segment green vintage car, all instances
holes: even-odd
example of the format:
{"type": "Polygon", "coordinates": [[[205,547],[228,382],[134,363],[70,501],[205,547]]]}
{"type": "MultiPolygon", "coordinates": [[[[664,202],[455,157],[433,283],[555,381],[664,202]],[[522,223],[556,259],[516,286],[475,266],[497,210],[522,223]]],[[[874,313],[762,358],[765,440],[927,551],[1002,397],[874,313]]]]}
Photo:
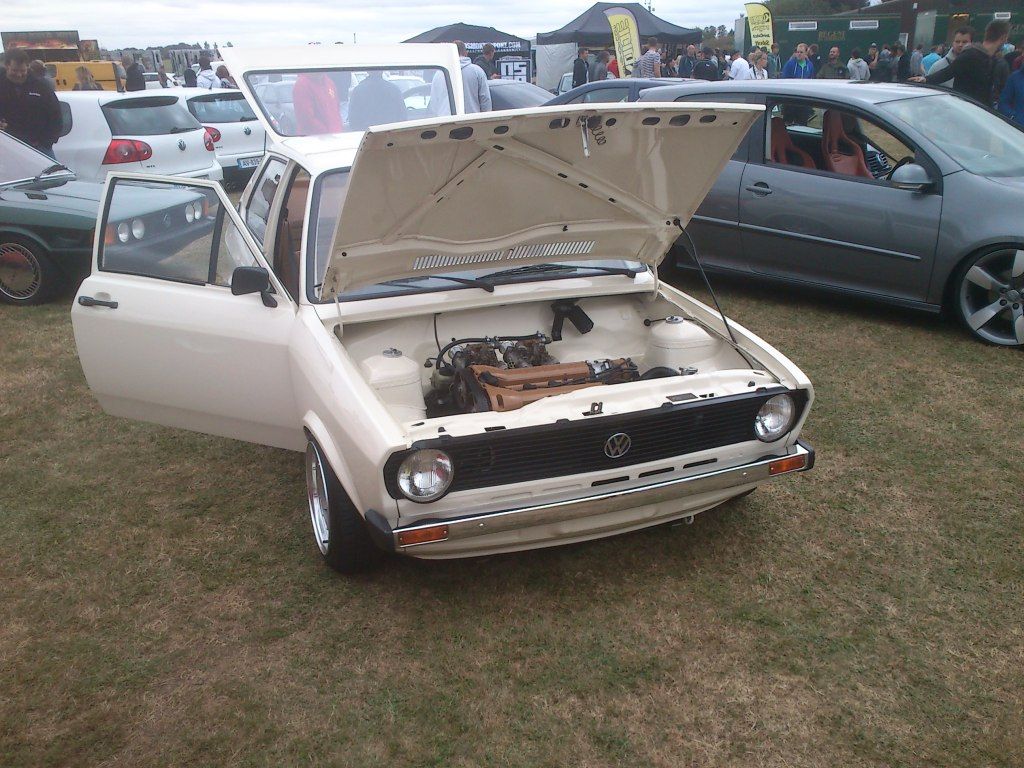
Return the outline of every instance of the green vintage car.
{"type": "MultiPolygon", "coordinates": [[[[67,287],[76,286],[90,272],[97,216],[104,189],[103,183],[77,181],[73,171],[0,131],[0,303],[27,305],[44,303],[67,287]]],[[[211,234],[214,219],[207,198],[193,190],[162,187],[151,190],[142,185],[130,199],[112,207],[107,221],[103,223],[106,242],[114,247],[104,269],[132,274],[141,261],[149,263],[146,274],[153,274],[152,262],[163,258],[170,238],[180,247],[211,234]],[[174,226],[179,219],[188,225],[184,228],[174,226]]]]}

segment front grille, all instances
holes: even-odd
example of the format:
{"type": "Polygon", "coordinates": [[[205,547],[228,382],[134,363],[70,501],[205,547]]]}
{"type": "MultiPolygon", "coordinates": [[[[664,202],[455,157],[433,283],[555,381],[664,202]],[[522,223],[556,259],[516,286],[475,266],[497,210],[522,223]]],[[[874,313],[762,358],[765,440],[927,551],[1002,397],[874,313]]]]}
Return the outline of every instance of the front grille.
{"type": "MultiPolygon", "coordinates": [[[[765,401],[784,390],[773,390],[706,400],[696,400],[651,410],[618,416],[594,416],[580,421],[564,422],[523,429],[494,431],[468,437],[432,439],[415,443],[410,450],[394,454],[385,466],[385,479],[392,498],[404,498],[393,482],[398,465],[410,451],[423,448],[439,448],[449,454],[453,460],[454,479],[450,492],[605,470],[675,457],[756,439],[753,429],[755,416],[765,401]],[[609,458],[605,452],[605,442],[617,432],[629,435],[630,449],[620,458],[609,458]]],[[[806,404],[806,391],[791,391],[800,412],[806,404]]]]}

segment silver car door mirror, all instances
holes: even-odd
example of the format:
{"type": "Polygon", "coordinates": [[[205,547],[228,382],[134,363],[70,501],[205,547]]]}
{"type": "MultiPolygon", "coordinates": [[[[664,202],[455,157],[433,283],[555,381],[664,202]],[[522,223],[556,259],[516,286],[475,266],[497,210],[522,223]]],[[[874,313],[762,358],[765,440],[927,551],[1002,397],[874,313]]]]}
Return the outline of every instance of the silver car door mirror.
{"type": "Polygon", "coordinates": [[[925,168],[915,163],[909,163],[896,169],[889,180],[895,188],[922,193],[934,187],[934,183],[925,168]]]}

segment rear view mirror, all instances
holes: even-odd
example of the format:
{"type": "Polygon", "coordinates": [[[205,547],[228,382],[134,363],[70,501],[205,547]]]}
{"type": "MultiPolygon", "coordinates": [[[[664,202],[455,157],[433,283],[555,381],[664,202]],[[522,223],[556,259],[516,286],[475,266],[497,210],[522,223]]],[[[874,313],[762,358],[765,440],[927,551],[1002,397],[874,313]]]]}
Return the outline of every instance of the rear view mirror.
{"type": "Polygon", "coordinates": [[[240,266],[233,269],[231,281],[231,291],[233,295],[244,295],[254,293],[259,293],[265,306],[270,307],[277,307],[277,302],[270,292],[271,287],[269,273],[265,268],[257,266],[240,266]]]}
{"type": "Polygon", "coordinates": [[[924,192],[932,187],[933,183],[925,168],[915,163],[909,163],[896,169],[890,179],[893,186],[900,189],[917,192],[924,192]]]}

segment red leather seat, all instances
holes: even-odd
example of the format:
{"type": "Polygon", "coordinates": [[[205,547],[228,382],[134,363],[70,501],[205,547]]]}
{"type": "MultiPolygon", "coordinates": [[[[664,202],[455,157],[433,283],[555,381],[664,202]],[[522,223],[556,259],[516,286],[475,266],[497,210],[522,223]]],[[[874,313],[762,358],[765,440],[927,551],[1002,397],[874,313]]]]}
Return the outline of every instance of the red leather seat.
{"type": "Polygon", "coordinates": [[[843,122],[843,115],[839,112],[829,110],[824,113],[822,136],[822,154],[828,171],[845,175],[872,179],[874,178],[867,166],[861,147],[847,135],[843,122]]]}
{"type": "Polygon", "coordinates": [[[771,160],[775,163],[790,165],[811,169],[816,169],[817,167],[812,157],[794,144],[787,130],[783,117],[774,117],[771,121],[771,160]]]}

